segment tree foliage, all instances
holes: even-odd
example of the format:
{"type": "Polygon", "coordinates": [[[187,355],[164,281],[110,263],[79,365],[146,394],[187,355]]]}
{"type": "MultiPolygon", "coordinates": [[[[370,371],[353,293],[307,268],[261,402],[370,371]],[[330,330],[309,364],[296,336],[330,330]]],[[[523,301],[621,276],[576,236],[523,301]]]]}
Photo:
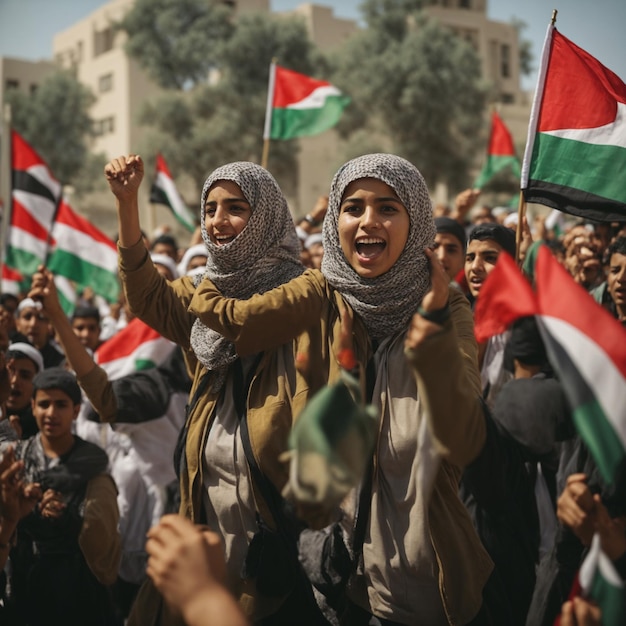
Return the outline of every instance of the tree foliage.
{"type": "Polygon", "coordinates": [[[217,65],[222,43],[229,37],[233,29],[232,10],[224,4],[205,0],[138,0],[115,27],[127,33],[126,52],[133,57],[153,80],[162,87],[170,89],[184,89],[207,80],[211,69],[217,65]]]}
{"type": "MultiPolygon", "coordinates": [[[[185,90],[170,90],[157,100],[146,105],[141,113],[141,122],[151,128],[144,152],[151,155],[161,150],[173,170],[188,173],[199,187],[210,171],[225,163],[238,160],[261,161],[263,142],[262,138],[267,96],[269,68],[272,58],[277,58],[280,64],[303,73],[315,73],[323,68],[323,60],[310,41],[303,23],[299,20],[256,13],[240,17],[232,33],[219,43],[220,54],[215,57],[214,74],[217,79],[195,83],[193,88],[185,90]]],[[[286,192],[292,192],[295,180],[297,143],[293,141],[272,142],[268,167],[280,181],[286,192]]],[[[181,74],[175,82],[182,84],[185,75],[181,74]]]]}
{"type": "Polygon", "coordinates": [[[70,72],[59,70],[45,79],[34,93],[28,94],[15,90],[5,91],[7,100],[11,104],[13,128],[40,153],[55,177],[64,184],[73,184],[83,189],[89,188],[88,180],[85,176],[85,168],[90,169],[96,159],[99,163],[104,159],[90,155],[88,144],[89,139],[92,135],[92,121],[89,115],[89,109],[95,98],[89,89],[77,81],[70,72]]]}
{"type": "Polygon", "coordinates": [[[336,69],[332,81],[353,99],[338,129],[348,141],[347,152],[349,157],[353,154],[352,137],[362,143],[365,129],[370,131],[370,146],[375,137],[381,149],[402,155],[417,166],[430,184],[445,182],[459,189],[467,183],[467,172],[474,156],[477,141],[482,141],[475,131],[482,126],[487,86],[482,81],[478,56],[471,46],[447,29],[421,14],[419,0],[367,0],[362,6],[367,28],[351,38],[332,59],[336,69]]]}

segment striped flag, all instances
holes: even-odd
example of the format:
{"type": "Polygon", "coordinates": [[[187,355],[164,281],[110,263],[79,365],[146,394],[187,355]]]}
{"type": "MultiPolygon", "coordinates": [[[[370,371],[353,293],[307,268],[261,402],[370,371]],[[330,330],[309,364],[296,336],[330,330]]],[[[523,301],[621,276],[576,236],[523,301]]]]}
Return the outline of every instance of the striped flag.
{"type": "MultiPolygon", "coordinates": [[[[626,622],[626,588],[612,561],[601,549],[600,537],[597,532],[593,537],[590,549],[580,569],[569,598],[580,596],[592,600],[601,609],[603,626],[623,626],[626,622]]],[[[562,623],[559,618],[555,623],[556,626],[562,623]]]]}
{"type": "Polygon", "coordinates": [[[270,69],[270,75],[264,134],[264,139],[287,139],[318,134],[333,127],[339,120],[345,107],[349,104],[350,98],[342,94],[336,87],[325,81],[319,80],[281,67],[272,62],[270,69]]]}
{"type": "Polygon", "coordinates": [[[611,484],[618,469],[626,460],[626,404],[623,397],[626,386],[626,329],[590,296],[567,272],[553,256],[547,247],[540,246],[535,269],[536,294],[520,291],[519,285],[525,281],[513,260],[501,254],[496,267],[486,280],[479,299],[481,306],[476,312],[477,339],[481,340],[498,329],[499,321],[490,318],[504,317],[508,323],[521,316],[535,314],[551,365],[557,373],[569,402],[577,430],[589,449],[606,483],[611,484]],[[504,271],[496,272],[501,264],[510,266],[504,271]],[[518,273],[518,278],[503,281],[501,276],[515,277],[518,273]]]}
{"type": "Polygon", "coordinates": [[[626,217],[626,187],[623,183],[623,173],[626,167],[626,84],[596,59],[562,35],[551,24],[547,32],[532,110],[522,171],[521,187],[526,201],[543,204],[574,215],[601,221],[621,221],[626,217]]]}
{"type": "Polygon", "coordinates": [[[161,154],[157,154],[156,165],[156,177],[150,192],[150,202],[156,204],[162,204],[168,207],[173,213],[176,218],[185,228],[191,232],[195,231],[196,217],[193,211],[187,206],[177,190],[167,164],[161,154]]]}
{"type": "Polygon", "coordinates": [[[100,346],[95,353],[95,358],[98,364],[105,369],[111,381],[139,370],[149,369],[163,362],[175,348],[175,343],[163,337],[156,331],[137,318],[134,318],[128,325],[100,346]]]}
{"type": "Polygon", "coordinates": [[[105,235],[85,218],[75,213],[65,201],[61,199],[52,231],[52,250],[47,266],[55,274],[66,278],[74,282],[78,288],[91,287],[94,292],[110,302],[117,302],[120,290],[117,267],[117,250],[114,242],[105,235]]]}
{"type": "Polygon", "coordinates": [[[41,157],[18,133],[12,130],[12,188],[10,214],[10,220],[7,237],[7,248],[2,277],[2,290],[14,293],[27,290],[30,286],[30,278],[40,264],[44,263],[47,257],[50,240],[50,233],[62,192],[62,186],[54,177],[41,157]]]}
{"type": "Polygon", "coordinates": [[[487,151],[487,159],[483,168],[478,177],[474,183],[474,188],[481,189],[496,173],[508,167],[518,178],[521,174],[520,161],[516,155],[512,135],[498,114],[494,111],[492,114],[492,122],[490,136],[487,151]]]}

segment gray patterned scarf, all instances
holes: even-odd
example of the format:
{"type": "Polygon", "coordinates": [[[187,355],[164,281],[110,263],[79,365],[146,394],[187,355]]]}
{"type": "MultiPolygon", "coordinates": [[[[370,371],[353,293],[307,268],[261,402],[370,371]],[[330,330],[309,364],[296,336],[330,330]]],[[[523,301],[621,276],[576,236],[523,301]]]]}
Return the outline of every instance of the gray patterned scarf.
{"type": "MultiPolygon", "coordinates": [[[[250,162],[234,162],[216,169],[206,180],[201,195],[201,229],[208,256],[205,274],[196,278],[196,286],[205,277],[209,278],[226,297],[246,299],[257,293],[263,293],[288,281],[302,273],[304,269],[299,260],[300,246],[293,221],[284,196],[273,176],[262,167],[250,162]],[[251,207],[252,213],[244,229],[231,243],[219,246],[211,242],[205,227],[205,204],[209,191],[213,184],[221,180],[229,180],[237,184],[251,207]]],[[[228,365],[237,359],[233,343],[197,320],[193,324],[190,336],[191,346],[199,361],[216,374],[212,383],[212,388],[215,393],[220,390],[224,382],[228,365]]]]}
{"type": "Polygon", "coordinates": [[[324,254],[321,270],[331,285],[337,289],[364,321],[372,338],[378,341],[405,328],[416,311],[430,286],[430,275],[429,264],[423,250],[434,243],[435,229],[430,198],[426,184],[420,172],[408,161],[395,155],[379,153],[357,157],[343,165],[336,174],[331,185],[328,210],[323,225],[323,238],[324,254]],[[360,277],[348,263],[341,249],[338,231],[338,221],[340,206],[345,189],[352,181],[364,178],[374,178],[383,181],[393,189],[408,211],[410,222],[409,235],[404,249],[399,258],[389,271],[378,277],[369,279],[360,277]]]}

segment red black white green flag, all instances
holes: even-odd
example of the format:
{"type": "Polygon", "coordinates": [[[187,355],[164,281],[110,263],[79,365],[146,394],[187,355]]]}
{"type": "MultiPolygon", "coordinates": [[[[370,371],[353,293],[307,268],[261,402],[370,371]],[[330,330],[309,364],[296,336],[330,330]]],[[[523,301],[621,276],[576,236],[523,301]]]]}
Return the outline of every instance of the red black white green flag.
{"type": "Polygon", "coordinates": [[[482,170],[474,183],[474,188],[480,189],[497,173],[509,167],[511,171],[515,176],[519,177],[521,173],[520,162],[516,155],[512,136],[509,130],[499,115],[494,111],[492,114],[490,135],[487,150],[487,158],[482,170]]]}
{"type": "Polygon", "coordinates": [[[40,264],[45,262],[49,249],[51,229],[62,192],[62,186],[53,176],[47,165],[37,152],[16,132],[11,131],[11,153],[12,183],[10,218],[7,234],[7,246],[2,272],[2,290],[15,293],[27,290],[30,286],[30,278],[40,264]]]}
{"type": "Polygon", "coordinates": [[[193,211],[186,204],[175,186],[173,178],[165,161],[162,155],[158,153],[156,161],[156,176],[150,192],[150,203],[161,204],[166,206],[171,210],[175,217],[185,228],[191,232],[195,230],[196,219],[193,211]]]}
{"type": "Polygon", "coordinates": [[[279,66],[272,62],[270,69],[270,73],[264,135],[264,139],[287,139],[318,134],[333,127],[339,120],[345,107],[349,104],[350,98],[342,94],[338,88],[325,81],[316,79],[279,66]]]}
{"type": "Polygon", "coordinates": [[[618,221],[626,218],[626,187],[623,183],[623,173],[626,169],[626,86],[622,80],[592,56],[565,37],[550,25],[546,36],[530,122],[522,172],[521,187],[526,201],[543,204],[571,214],[599,221],[618,221]]]}
{"type": "Polygon", "coordinates": [[[610,485],[620,465],[626,462],[626,406],[623,395],[626,384],[626,329],[590,296],[567,272],[553,256],[547,247],[541,245],[535,269],[536,294],[531,291],[530,286],[513,261],[506,255],[500,255],[496,267],[483,284],[475,313],[475,330],[478,341],[482,341],[519,317],[535,314],[550,361],[562,384],[572,410],[575,426],[588,447],[605,481],[610,485]]]}

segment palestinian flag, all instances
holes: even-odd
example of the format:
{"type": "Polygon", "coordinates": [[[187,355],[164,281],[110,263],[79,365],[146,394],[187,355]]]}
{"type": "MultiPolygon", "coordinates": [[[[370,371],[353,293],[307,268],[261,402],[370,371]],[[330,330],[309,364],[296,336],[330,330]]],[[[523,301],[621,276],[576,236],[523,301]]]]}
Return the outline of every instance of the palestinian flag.
{"type": "Polygon", "coordinates": [[[63,199],[59,205],[55,222],[52,229],[52,252],[46,266],[55,274],[62,276],[74,282],[78,288],[91,287],[94,292],[110,302],[117,302],[120,289],[117,268],[117,250],[115,244],[105,235],[85,218],[78,215],[63,199]]]}
{"type": "Polygon", "coordinates": [[[498,114],[494,111],[492,114],[492,122],[490,136],[487,151],[487,159],[485,164],[474,184],[474,188],[480,189],[498,172],[508,167],[518,178],[521,174],[520,162],[515,153],[512,135],[498,114]]]}
{"type": "Polygon", "coordinates": [[[623,173],[626,167],[626,86],[622,80],[593,57],[566,38],[550,24],[546,37],[531,116],[522,172],[521,186],[526,201],[543,204],[571,214],[599,221],[618,221],[626,218],[626,187],[623,183],[623,173]]]}
{"type": "Polygon", "coordinates": [[[318,134],[331,128],[338,122],[344,109],[350,101],[349,97],[345,96],[335,87],[329,83],[272,64],[270,68],[270,76],[264,134],[264,139],[288,139],[318,134]]]}
{"type": "Polygon", "coordinates": [[[175,186],[172,176],[164,159],[159,153],[156,160],[156,177],[150,192],[150,202],[156,204],[162,204],[167,206],[173,213],[176,218],[185,228],[191,232],[195,230],[196,218],[193,211],[186,205],[175,186]]]}
{"type": "Polygon", "coordinates": [[[626,330],[578,284],[573,279],[552,255],[547,247],[540,246],[535,269],[536,295],[521,286],[525,281],[512,259],[505,255],[500,255],[496,267],[486,280],[481,292],[475,314],[476,333],[479,341],[500,330],[502,323],[509,324],[520,316],[535,314],[550,361],[562,384],[572,410],[574,422],[579,433],[589,449],[605,481],[610,485],[617,471],[626,461],[626,405],[623,398],[623,391],[626,387],[626,330]]]}
{"type": "MultiPolygon", "coordinates": [[[[590,549],[578,573],[568,599],[572,601],[573,597],[581,596],[594,602],[602,610],[602,626],[623,626],[626,622],[626,589],[623,582],[612,561],[601,549],[600,536],[596,533],[593,538],[590,549]]],[[[555,626],[559,626],[562,622],[559,617],[555,622],[555,626]]]]}
{"type": "Polygon", "coordinates": [[[48,254],[51,230],[62,191],[62,186],[53,176],[44,161],[30,145],[16,132],[12,130],[12,186],[10,216],[7,238],[7,246],[2,275],[3,284],[2,289],[13,293],[28,290],[30,286],[30,278],[40,264],[45,263],[48,254]]]}
{"type": "Polygon", "coordinates": [[[175,343],[166,339],[139,319],[135,317],[128,325],[100,346],[95,352],[95,359],[98,364],[105,369],[110,380],[116,379],[139,370],[149,369],[162,363],[175,347],[175,343]]]}

